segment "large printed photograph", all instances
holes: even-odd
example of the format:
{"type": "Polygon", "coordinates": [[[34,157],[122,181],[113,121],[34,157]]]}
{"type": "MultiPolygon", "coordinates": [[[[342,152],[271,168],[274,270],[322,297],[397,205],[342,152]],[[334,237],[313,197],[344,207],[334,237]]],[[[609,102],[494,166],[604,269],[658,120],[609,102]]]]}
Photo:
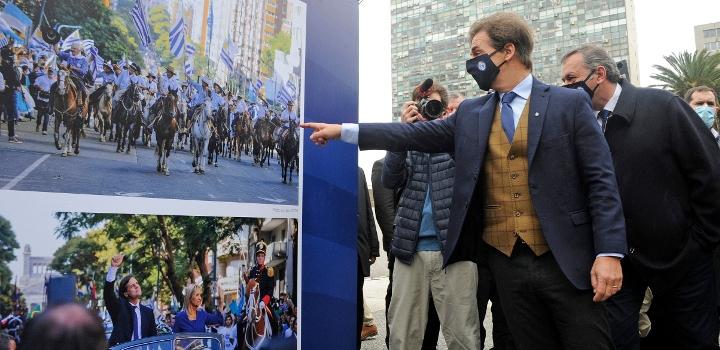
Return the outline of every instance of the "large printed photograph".
{"type": "MultiPolygon", "coordinates": [[[[96,321],[95,327],[102,328],[101,339],[114,349],[135,349],[150,346],[154,349],[260,349],[266,346],[280,346],[284,349],[295,349],[298,323],[297,294],[298,260],[298,221],[291,218],[210,217],[112,214],[38,210],[35,222],[28,222],[22,209],[0,209],[0,241],[5,249],[0,257],[0,312],[2,335],[32,348],[33,339],[24,339],[34,322],[28,322],[56,310],[64,311],[67,319],[71,311],[87,313],[96,321]],[[139,321],[133,317],[134,306],[139,308],[139,321]]],[[[83,329],[74,329],[76,335],[83,329]]]]}
{"type": "Polygon", "coordinates": [[[284,205],[299,205],[301,136],[298,124],[302,117],[306,4],[297,0],[88,0],[59,1],[19,0],[5,3],[0,12],[0,42],[5,90],[1,92],[0,159],[0,190],[28,191],[284,205]]]}

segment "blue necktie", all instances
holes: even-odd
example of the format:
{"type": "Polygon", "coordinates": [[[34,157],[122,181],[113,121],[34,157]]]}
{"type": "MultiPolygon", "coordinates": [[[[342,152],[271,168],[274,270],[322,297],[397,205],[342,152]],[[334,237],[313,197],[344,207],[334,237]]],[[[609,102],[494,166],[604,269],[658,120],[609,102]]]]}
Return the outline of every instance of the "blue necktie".
{"type": "Polygon", "coordinates": [[[604,109],[598,113],[598,118],[601,122],[601,127],[603,132],[605,132],[607,124],[608,119],[612,112],[604,109]]]}
{"type": "Polygon", "coordinates": [[[138,314],[137,312],[138,306],[133,306],[133,340],[141,339],[140,338],[140,331],[138,326],[139,326],[138,314]]]}
{"type": "Polygon", "coordinates": [[[503,130],[504,130],[509,142],[512,143],[514,135],[515,129],[514,118],[514,114],[512,108],[510,104],[517,94],[511,91],[504,94],[501,99],[501,117],[503,130]]]}

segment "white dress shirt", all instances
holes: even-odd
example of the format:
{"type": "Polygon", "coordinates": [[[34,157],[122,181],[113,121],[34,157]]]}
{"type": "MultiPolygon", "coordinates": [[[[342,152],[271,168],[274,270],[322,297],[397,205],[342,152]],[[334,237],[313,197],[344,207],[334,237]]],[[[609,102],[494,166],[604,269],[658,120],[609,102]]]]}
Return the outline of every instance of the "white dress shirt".
{"type": "MultiPolygon", "coordinates": [[[[612,113],[608,116],[608,121],[612,116],[613,111],[616,107],[622,88],[620,84],[614,84],[616,85],[614,93],[603,108],[603,110],[607,110],[612,113]]],[[[597,123],[602,127],[602,121],[598,117],[599,111],[595,111],[597,112],[595,114],[597,119],[597,123]]]]}

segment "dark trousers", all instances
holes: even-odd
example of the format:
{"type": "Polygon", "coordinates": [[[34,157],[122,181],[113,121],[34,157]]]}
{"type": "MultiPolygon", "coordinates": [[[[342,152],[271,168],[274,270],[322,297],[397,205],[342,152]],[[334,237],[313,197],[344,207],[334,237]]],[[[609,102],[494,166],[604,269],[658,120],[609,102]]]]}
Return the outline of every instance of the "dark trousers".
{"type": "MultiPolygon", "coordinates": [[[[422,350],[432,350],[436,349],[440,330],[440,322],[434,304],[433,298],[430,297],[428,309],[428,319],[423,339],[422,350]]],[[[393,274],[395,261],[395,257],[388,252],[388,266],[390,277],[385,299],[386,334],[385,341],[387,349],[389,346],[389,336],[390,332],[388,319],[387,317],[392,294],[393,274]]]]}
{"type": "Polygon", "coordinates": [[[492,315],[492,326],[493,349],[498,350],[513,350],[515,349],[507,322],[503,313],[502,307],[492,275],[487,265],[478,264],[478,287],[477,294],[478,312],[480,320],[481,343],[484,349],[486,335],[486,331],[482,324],[486,314],[488,301],[492,301],[491,311],[492,315]]]}
{"type": "Polygon", "coordinates": [[[7,90],[0,94],[4,108],[8,127],[8,136],[11,138],[15,136],[15,124],[17,121],[18,114],[17,110],[15,90],[7,90]]]}
{"type": "Polygon", "coordinates": [[[36,123],[38,127],[42,124],[42,131],[47,131],[49,119],[49,113],[48,106],[44,102],[42,107],[40,104],[42,102],[38,102],[38,108],[37,106],[38,113],[38,117],[36,123]]]}
{"type": "Polygon", "coordinates": [[[658,294],[654,291],[651,306],[648,314],[653,325],[647,338],[641,341],[638,334],[638,314],[648,285],[629,260],[623,260],[623,288],[606,303],[611,326],[613,339],[618,350],[661,349],[718,349],[718,318],[712,253],[698,250],[693,256],[688,272],[676,285],[658,294]]]}
{"type": "Polygon", "coordinates": [[[550,350],[563,349],[567,350],[578,349],[589,350],[614,349],[604,306],[591,300],[593,296],[591,290],[579,290],[573,286],[563,273],[550,252],[537,257],[525,244],[517,243],[510,258],[488,246],[488,263],[496,282],[497,290],[507,322],[516,348],[523,350],[550,350]]]}
{"type": "Polygon", "coordinates": [[[356,315],[356,348],[359,350],[361,347],[361,334],[363,325],[364,311],[363,295],[364,275],[363,269],[358,256],[357,287],[357,292],[356,315]]]}

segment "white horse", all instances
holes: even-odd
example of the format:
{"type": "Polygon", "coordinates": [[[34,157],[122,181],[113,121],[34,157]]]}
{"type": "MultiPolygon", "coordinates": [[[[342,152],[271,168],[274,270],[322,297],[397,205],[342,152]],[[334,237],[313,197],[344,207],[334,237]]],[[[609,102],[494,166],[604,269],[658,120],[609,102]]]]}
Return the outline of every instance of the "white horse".
{"type": "Polygon", "coordinates": [[[207,163],[207,155],[212,126],[211,115],[211,104],[210,100],[206,100],[205,103],[196,110],[193,116],[193,120],[191,130],[191,135],[194,146],[193,151],[193,160],[192,164],[194,168],[194,173],[200,174],[204,174],[207,163]]]}
{"type": "Polygon", "coordinates": [[[253,280],[248,283],[249,293],[245,311],[247,322],[245,327],[244,344],[244,349],[253,350],[262,348],[264,344],[272,338],[272,327],[269,318],[270,311],[263,301],[259,299],[259,284],[253,280]]]}

